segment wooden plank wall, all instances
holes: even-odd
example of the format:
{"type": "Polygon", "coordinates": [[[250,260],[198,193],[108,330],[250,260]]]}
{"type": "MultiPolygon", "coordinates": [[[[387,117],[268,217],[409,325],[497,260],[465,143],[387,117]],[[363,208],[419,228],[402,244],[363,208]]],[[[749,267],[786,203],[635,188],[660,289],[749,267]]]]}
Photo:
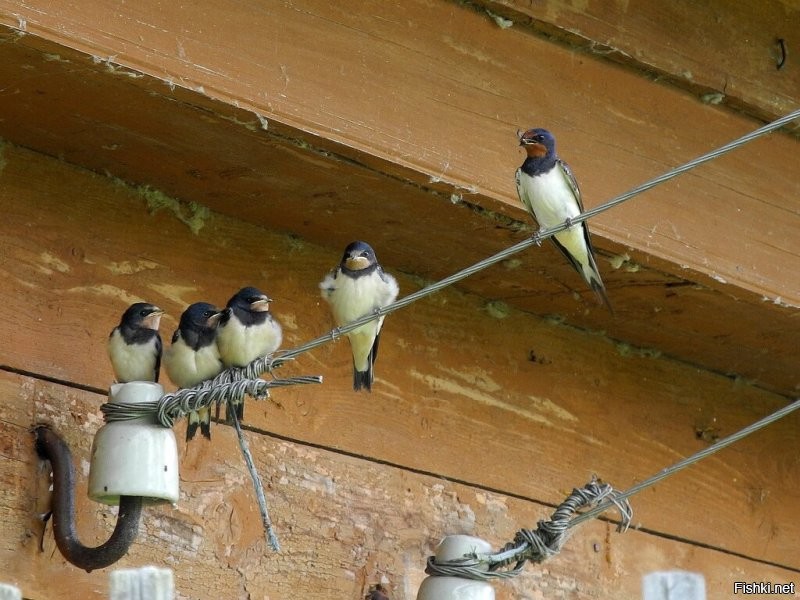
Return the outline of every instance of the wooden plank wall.
{"type": "MultiPolygon", "coordinates": [[[[222,213],[293,233],[322,246],[342,246],[368,226],[397,267],[434,280],[518,240],[530,230],[530,220],[515,196],[512,175],[522,156],[515,139],[516,128],[542,123],[556,131],[562,153],[579,175],[587,208],[756,127],[751,116],[700,101],[695,93],[657,82],[635,70],[546,37],[523,23],[502,30],[486,12],[468,4],[443,1],[364,2],[358,11],[320,0],[287,3],[221,0],[205,12],[144,0],[135,5],[96,1],[62,3],[0,0],[0,79],[10,82],[0,97],[0,136],[75,164],[161,189],[176,197],[197,201],[222,213]]],[[[769,390],[791,396],[798,387],[795,315],[800,298],[796,266],[800,252],[799,139],[777,133],[658,188],[592,221],[601,269],[619,318],[596,306],[592,295],[551,245],[515,257],[519,278],[481,274],[460,287],[530,313],[560,315],[573,324],[713,370],[754,380],[769,390]]],[[[664,18],[657,2],[607,4],[591,2],[536,17],[568,29],[577,14],[606,15],[610,25],[595,34],[610,43],[625,31],[627,15],[636,16],[635,43],[648,38],[648,25],[657,28],[643,52],[673,66],[678,59],[663,56],[664,18]]],[[[758,26],[759,49],[776,18],[748,22],[742,10],[724,14],[749,31],[758,26]]],[[[774,77],[795,78],[794,62],[749,81],[771,91],[774,77]]],[[[704,23],[716,10],[695,3],[683,18],[704,23]]],[[[738,80],[755,75],[750,62],[739,60],[738,80]]],[[[591,37],[593,29],[582,22],[582,35],[591,37]]]]}
{"type": "MultiPolygon", "coordinates": [[[[517,128],[545,124],[558,134],[563,155],[579,175],[588,208],[733,139],[758,125],[751,119],[531,32],[523,26],[501,29],[483,12],[461,7],[456,2],[409,0],[405,2],[364,2],[358,10],[323,0],[265,4],[256,1],[220,0],[209,11],[165,10],[157,0],[144,0],[135,6],[99,1],[54,3],[30,0],[22,12],[14,0],[0,0],[0,22],[93,56],[119,78],[136,82],[142,73],[161,80],[161,91],[173,85],[249,112],[237,118],[316,135],[348,156],[359,150],[382,170],[440,188],[502,214],[523,214],[512,183],[521,155],[515,151],[517,128]]],[[[786,251],[786,260],[796,260],[800,253],[795,236],[798,183],[791,175],[797,169],[798,139],[778,134],[650,192],[632,207],[598,216],[592,223],[600,245],[647,255],[633,257],[645,265],[655,258],[657,267],[680,277],[708,277],[710,286],[726,283],[794,306],[800,304],[800,289],[784,270],[785,261],[772,260],[776,239],[786,251]]],[[[208,193],[205,179],[182,177],[147,164],[147,155],[126,161],[100,149],[87,153],[79,144],[56,150],[72,161],[100,170],[120,160],[113,172],[135,182],[143,171],[160,176],[162,187],[186,198],[208,193]]],[[[653,26],[665,27],[669,22],[659,8],[630,7],[647,40],[653,26]]],[[[796,78],[796,66],[757,77],[749,70],[740,77],[771,91],[776,79],[796,78]]],[[[629,36],[625,10],[582,2],[588,15],[609,13],[629,36]]],[[[686,7],[686,20],[706,22],[716,10],[686,7]]],[[[795,91],[781,106],[796,109],[800,104],[795,79],[780,90],[795,91]]],[[[728,18],[743,28],[754,25],[742,11],[731,10],[728,18]]],[[[652,31],[652,45],[643,46],[658,56],[664,30],[652,31]]],[[[573,25],[565,8],[551,15],[556,24],[573,25]]],[[[611,24],[585,35],[610,36],[611,24]]],[[[796,11],[787,8],[785,22],[797,24],[796,11]]],[[[113,99],[102,103],[106,113],[115,113],[113,99]]],[[[119,148],[129,159],[131,141],[119,148]]],[[[229,185],[241,185],[235,170],[229,185]]],[[[144,136],[148,140],[160,133],[149,129],[144,136]]],[[[82,140],[82,128],[69,132],[82,140]]]]}
{"type": "MultiPolygon", "coordinates": [[[[797,108],[800,85],[800,69],[789,61],[788,52],[797,42],[800,25],[800,5],[792,0],[770,0],[757,3],[710,0],[703,2],[653,2],[643,1],[624,3],[602,0],[577,3],[555,0],[544,3],[534,3],[523,0],[477,0],[476,4],[493,13],[511,19],[516,27],[529,28],[563,40],[590,53],[607,57],[697,94],[708,104],[725,105],[769,121],[797,108]]],[[[788,126],[800,132],[800,123],[788,126]]]]}
{"type": "MultiPolygon", "coordinates": [[[[414,599],[426,557],[446,533],[473,533],[499,546],[520,526],[532,526],[571,490],[595,473],[622,489],[785,404],[783,397],[661,357],[633,353],[607,339],[513,310],[503,318],[488,310],[483,299],[450,289],[388,318],[373,395],[350,392],[350,359],[346,342],[335,343],[301,358],[284,371],[325,375],[322,387],[282,390],[273,401],[247,406],[248,439],[264,479],[284,551],[279,557],[266,550],[249,482],[230,428],[216,426],[213,442],[180,443],[182,492],[178,506],[147,509],[140,536],[120,567],[152,563],[174,567],[181,598],[361,598],[370,584],[385,581],[394,600],[414,599]]],[[[106,573],[86,574],[65,563],[38,517],[47,508],[48,482],[32,450],[31,424],[47,421],[66,437],[75,453],[81,491],[85,489],[90,442],[101,421],[98,409],[104,396],[75,386],[105,389],[112,377],[104,355],[105,337],[128,302],[144,297],[168,310],[161,332],[167,338],[185,304],[205,298],[220,304],[242,284],[258,284],[276,298],[273,309],[284,325],[288,347],[327,331],[331,322],[315,285],[341,252],[214,213],[198,216],[196,234],[169,209],[156,212],[143,195],[115,181],[4,143],[0,173],[0,338],[0,395],[3,459],[0,463],[0,579],[19,585],[28,599],[105,598],[106,573]]],[[[705,574],[711,597],[728,597],[736,580],[791,582],[800,570],[800,460],[794,451],[800,423],[795,415],[635,498],[637,531],[618,537],[607,523],[594,522],[579,529],[559,557],[498,588],[498,598],[638,598],[641,574],[657,569],[686,568],[705,574]]],[[[90,503],[80,492],[79,527],[88,544],[102,541],[114,526],[113,510],[90,503]]],[[[417,279],[388,265],[406,293],[418,288],[417,279]]]]}

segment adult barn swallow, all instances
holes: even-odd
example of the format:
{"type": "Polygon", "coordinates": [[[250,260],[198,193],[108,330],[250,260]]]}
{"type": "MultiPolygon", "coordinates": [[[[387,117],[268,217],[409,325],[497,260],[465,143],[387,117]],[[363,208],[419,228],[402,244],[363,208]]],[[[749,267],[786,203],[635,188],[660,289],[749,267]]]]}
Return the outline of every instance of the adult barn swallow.
{"type": "MultiPolygon", "coordinates": [[[[217,328],[222,312],[209,303],[200,302],[190,305],[181,316],[178,329],[174,332],[171,345],[164,354],[164,365],[170,379],[180,388],[193,387],[208,379],[212,378],[221,372],[223,365],[215,340],[217,328]]],[[[210,439],[210,411],[207,407],[189,414],[186,441],[191,440],[195,436],[198,425],[204,437],[210,439]]]]}
{"type": "MultiPolygon", "coordinates": [[[[271,299],[255,287],[244,287],[229,299],[220,319],[216,340],[220,355],[225,367],[244,367],[257,358],[274,353],[282,342],[282,328],[269,310],[271,299]]],[[[242,419],[244,404],[240,403],[236,407],[237,418],[242,419]]]]}
{"type": "Polygon", "coordinates": [[[158,331],[161,317],[164,313],[159,307],[148,303],[141,302],[130,305],[123,314],[119,324],[110,333],[107,344],[108,353],[116,379],[120,383],[135,381],[147,381],[158,382],[162,351],[162,341],[158,331]]]}
{"type": "MultiPolygon", "coordinates": [[[[578,216],[583,210],[580,190],[576,180],[567,164],[557,156],[554,137],[546,129],[536,128],[524,132],[520,137],[520,145],[524,147],[527,157],[516,173],[516,185],[520,200],[542,228],[550,228],[578,216]]],[[[594,257],[594,253],[586,221],[555,234],[552,238],[555,244],[608,308],[612,310],[594,257]]]]}
{"type": "MultiPolygon", "coordinates": [[[[337,326],[342,326],[393,302],[399,293],[399,288],[395,279],[384,272],[379,264],[372,248],[363,241],[355,241],[346,247],[339,266],[330,272],[320,284],[322,296],[330,305],[337,326]]],[[[354,370],[353,387],[355,391],[364,388],[369,391],[374,379],[374,363],[377,356],[380,332],[385,317],[381,317],[363,325],[348,333],[353,357],[354,370]]]]}

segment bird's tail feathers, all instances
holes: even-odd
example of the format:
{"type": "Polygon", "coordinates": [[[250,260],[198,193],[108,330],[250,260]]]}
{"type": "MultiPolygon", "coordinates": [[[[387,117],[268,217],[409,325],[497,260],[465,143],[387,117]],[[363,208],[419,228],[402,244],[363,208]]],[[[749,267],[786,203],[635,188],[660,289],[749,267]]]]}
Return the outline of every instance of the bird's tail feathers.
{"type": "Polygon", "coordinates": [[[587,233],[586,238],[587,245],[586,262],[579,262],[567,249],[554,238],[557,246],[568,259],[575,269],[596,294],[598,298],[613,316],[614,312],[607,295],[606,290],[598,269],[590,239],[587,233]]]}
{"type": "Polygon", "coordinates": [[[374,379],[373,372],[373,367],[371,363],[366,371],[358,371],[354,366],[353,375],[353,389],[357,391],[364,389],[367,391],[371,391],[371,387],[374,379]]]}
{"type": "Polygon", "coordinates": [[[186,434],[186,443],[193,439],[197,432],[199,425],[199,418],[196,412],[190,412],[188,416],[188,420],[186,434]]]}
{"type": "Polygon", "coordinates": [[[206,439],[211,440],[211,414],[210,409],[206,408],[198,411],[199,417],[199,425],[201,433],[206,439]]]}
{"type": "Polygon", "coordinates": [[[358,391],[364,389],[371,392],[371,387],[374,380],[374,364],[377,357],[380,337],[380,333],[379,331],[375,338],[368,357],[367,368],[365,371],[359,371],[354,364],[354,374],[353,387],[355,391],[358,391]]]}
{"type": "Polygon", "coordinates": [[[587,263],[583,265],[580,271],[584,279],[594,292],[602,303],[609,311],[613,317],[614,311],[607,295],[605,287],[598,270],[596,262],[591,252],[588,255],[589,259],[587,263]]]}
{"type": "Polygon", "coordinates": [[[589,281],[589,284],[599,299],[609,311],[612,316],[616,315],[607,295],[605,287],[601,279],[600,281],[599,274],[596,280],[593,276],[589,281]]]}
{"type": "Polygon", "coordinates": [[[198,411],[193,411],[189,413],[186,435],[186,441],[188,442],[194,438],[199,427],[202,436],[210,440],[210,428],[211,414],[209,408],[205,408],[198,411]]]}
{"type": "Polygon", "coordinates": [[[243,401],[237,404],[233,405],[229,403],[225,405],[225,422],[229,424],[234,424],[233,413],[234,411],[240,423],[243,419],[244,403],[243,401]]]}

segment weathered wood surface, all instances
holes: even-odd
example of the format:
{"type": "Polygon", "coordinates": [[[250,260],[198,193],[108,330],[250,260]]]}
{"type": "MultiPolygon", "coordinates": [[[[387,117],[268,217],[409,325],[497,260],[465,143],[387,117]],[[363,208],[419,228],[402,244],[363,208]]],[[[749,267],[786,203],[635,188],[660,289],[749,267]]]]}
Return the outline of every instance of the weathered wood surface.
{"type": "MultiPolygon", "coordinates": [[[[180,444],[182,494],[178,505],[146,508],[139,537],[118,568],[154,563],[175,568],[177,598],[313,598],[361,600],[371,583],[384,582],[394,600],[413,600],[422,577],[425,559],[443,534],[461,531],[483,537],[497,547],[512,537],[516,529],[547,517],[552,509],[539,504],[354,457],[254,433],[247,434],[258,468],[266,482],[273,517],[285,550],[278,556],[266,550],[248,476],[231,429],[217,426],[213,443],[180,444]]],[[[65,436],[73,451],[78,475],[79,530],[84,543],[99,543],[109,536],[115,520],[114,511],[85,499],[90,442],[101,421],[97,408],[102,396],[7,373],[0,373],[0,396],[3,400],[3,459],[0,463],[0,578],[21,587],[27,599],[107,598],[107,569],[87,574],[65,563],[54,544],[49,526],[43,528],[36,514],[46,509],[49,495],[47,473],[33,451],[30,423],[47,422],[65,436]]],[[[576,600],[640,598],[640,577],[651,570],[670,568],[690,569],[705,574],[710,597],[731,597],[733,581],[793,582],[797,573],[636,531],[619,537],[608,523],[592,522],[577,530],[558,557],[539,567],[530,566],[522,577],[496,586],[498,600],[541,597],[576,600]]]]}
{"type": "MultiPolygon", "coordinates": [[[[786,400],[748,385],[662,357],[641,353],[603,337],[511,310],[502,318],[481,299],[449,289],[387,318],[373,395],[351,392],[351,361],[346,340],[320,349],[284,368],[286,373],[323,374],[325,385],[282,390],[274,396],[279,405],[250,403],[246,412],[247,424],[265,432],[552,504],[594,472],[622,489],[704,447],[713,436],[726,435],[780,407],[786,400]]],[[[202,298],[221,304],[241,285],[256,284],[270,293],[289,348],[329,330],[332,322],[318,294],[317,281],[338,261],[340,250],[326,249],[213,213],[196,218],[203,225],[196,235],[168,209],[150,216],[145,199],[122,185],[20,149],[6,148],[0,191],[5,216],[0,225],[0,282],[5,310],[0,311],[0,366],[103,389],[112,376],[105,358],[105,339],[128,302],[144,298],[167,310],[161,333],[168,339],[184,306],[202,298]]],[[[800,461],[793,449],[800,425],[797,415],[646,492],[636,501],[637,523],[647,529],[798,568],[800,461]]],[[[388,269],[398,275],[404,294],[417,285],[384,261],[388,269]]]]}
{"type": "Polygon", "coordinates": [[[523,0],[477,0],[477,4],[497,15],[510,19],[516,27],[529,27],[535,31],[558,38],[587,51],[619,62],[699,94],[708,102],[723,103],[761,118],[772,120],[797,108],[800,103],[800,67],[794,54],[800,34],[800,4],[792,0],[769,0],[761,2],[732,2],[725,0],[714,0],[703,2],[678,2],[594,0],[578,3],[557,0],[540,3],[523,0]],[[779,42],[782,38],[786,53],[784,57],[779,42]],[[781,58],[786,58],[782,67],[777,68],[781,58]]]}
{"type": "MultiPolygon", "coordinates": [[[[288,125],[296,136],[308,132],[418,173],[416,180],[438,179],[487,209],[522,216],[513,185],[513,172],[522,159],[516,148],[516,128],[544,124],[558,134],[563,153],[579,175],[589,207],[754,128],[754,122],[604,61],[565,48],[516,29],[501,29],[486,15],[450,2],[367,2],[358,9],[319,0],[297,3],[219,2],[209,12],[145,2],[132,6],[100,2],[29,2],[24,7],[6,0],[0,3],[0,22],[42,37],[95,56],[108,70],[123,65],[118,75],[137,85],[138,72],[261,115],[270,123],[288,125]],[[298,48],[297,40],[314,40],[298,48]]],[[[674,184],[654,190],[635,204],[595,220],[597,235],[669,262],[671,273],[682,275],[684,267],[798,306],[800,285],[787,281],[786,263],[773,260],[776,242],[795,261],[800,254],[797,239],[784,233],[798,222],[798,140],[777,135],[674,184]],[[772,227],[756,227],[760,214],[772,227]]],[[[79,138],[52,152],[93,168],[103,168],[100,163],[123,161],[112,151],[94,159],[80,151],[79,138]]],[[[145,161],[136,160],[128,170],[123,164],[111,171],[135,180],[150,175],[145,161]]],[[[184,155],[187,150],[170,137],[151,129],[145,135],[154,136],[184,155]]],[[[229,173],[230,178],[249,177],[248,169],[229,173]]],[[[116,104],[108,101],[106,110],[118,113],[116,104]]]]}
{"type": "MultiPolygon", "coordinates": [[[[433,182],[433,177],[450,181],[449,169],[406,166],[413,155],[396,133],[375,135],[381,113],[369,117],[370,136],[343,145],[281,124],[270,113],[269,132],[263,130],[253,114],[179,88],[172,91],[161,81],[106,64],[94,64],[86,57],[30,35],[11,35],[1,45],[0,76],[10,84],[0,98],[0,134],[73,162],[150,185],[272,229],[286,231],[338,251],[353,238],[369,237],[389,265],[427,279],[439,278],[514,243],[530,232],[527,218],[512,195],[511,174],[519,156],[509,127],[485,128],[474,136],[487,142],[442,150],[456,166],[468,158],[469,177],[492,177],[505,200],[481,193],[462,195],[470,204],[451,205],[452,186],[433,182]],[[396,145],[389,153],[397,165],[354,148],[389,141],[396,145]]],[[[535,314],[557,315],[568,322],[723,373],[734,374],[786,395],[796,393],[800,352],[796,340],[797,262],[797,143],[776,135],[615,211],[608,221],[624,241],[622,245],[598,238],[601,268],[618,315],[614,320],[594,299],[564,259],[548,244],[460,284],[463,289],[535,314]],[[753,275],[751,294],[737,273],[753,275]],[[670,260],[657,258],[658,251],[670,247],[670,260]]],[[[586,135],[568,141],[590,205],[605,192],[609,194],[651,176],[666,166],[662,143],[669,138],[679,154],[689,156],[743,132],[751,124],[674,95],[655,103],[676,106],[690,130],[680,131],[677,123],[640,139],[642,122],[619,121],[601,135],[620,142],[581,152],[586,135]]],[[[451,120],[441,111],[435,128],[421,129],[432,148],[464,138],[460,130],[447,131],[451,120]]],[[[671,94],[636,80],[619,82],[619,87],[638,93],[615,99],[615,112],[652,94],[671,94]]],[[[468,19],[488,53],[499,42],[494,31],[468,19]]],[[[360,99],[333,85],[330,102],[346,111],[360,99]]],[[[598,104],[595,127],[612,126],[609,112],[598,104]]],[[[488,110],[486,95],[468,87],[477,103],[488,110]]],[[[448,50],[434,39],[425,55],[448,50]]],[[[484,67],[464,58],[475,78],[484,67]]],[[[567,102],[575,102],[567,81],[563,92],[567,102]]],[[[584,115],[584,109],[575,106],[563,114],[584,115]]],[[[345,36],[333,37],[331,43],[354,43],[345,36]]],[[[616,71],[591,77],[628,77],[616,71]]],[[[297,39],[317,39],[321,33],[311,32],[297,39]]]]}

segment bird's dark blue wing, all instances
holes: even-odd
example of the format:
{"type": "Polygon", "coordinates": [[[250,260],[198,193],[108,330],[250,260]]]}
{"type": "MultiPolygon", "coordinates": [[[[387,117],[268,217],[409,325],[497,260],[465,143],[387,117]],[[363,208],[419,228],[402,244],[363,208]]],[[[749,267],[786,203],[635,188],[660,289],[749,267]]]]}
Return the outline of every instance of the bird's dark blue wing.
{"type": "Polygon", "coordinates": [[[157,332],[156,337],[156,357],[154,369],[154,377],[153,381],[157,383],[159,380],[161,361],[163,349],[163,345],[162,340],[159,334],[157,332]]]}
{"type": "Polygon", "coordinates": [[[560,159],[556,159],[556,168],[558,168],[564,177],[575,197],[581,212],[583,212],[583,207],[580,189],[576,179],[568,165],[560,159]]]}

